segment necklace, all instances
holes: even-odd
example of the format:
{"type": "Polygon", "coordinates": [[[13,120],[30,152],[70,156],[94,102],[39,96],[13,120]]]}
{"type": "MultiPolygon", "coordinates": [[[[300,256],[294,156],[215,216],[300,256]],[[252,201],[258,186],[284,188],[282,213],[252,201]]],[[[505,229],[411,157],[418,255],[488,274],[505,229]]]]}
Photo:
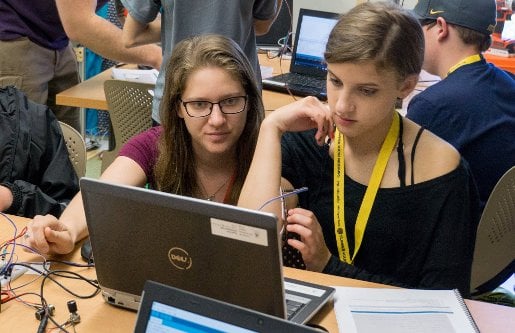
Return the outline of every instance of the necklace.
{"type": "Polygon", "coordinates": [[[231,177],[228,177],[215,192],[210,195],[208,195],[206,190],[202,182],[200,180],[199,182],[202,188],[203,193],[207,195],[208,196],[203,199],[210,201],[214,201],[213,200],[215,197],[227,183],[231,177]]]}

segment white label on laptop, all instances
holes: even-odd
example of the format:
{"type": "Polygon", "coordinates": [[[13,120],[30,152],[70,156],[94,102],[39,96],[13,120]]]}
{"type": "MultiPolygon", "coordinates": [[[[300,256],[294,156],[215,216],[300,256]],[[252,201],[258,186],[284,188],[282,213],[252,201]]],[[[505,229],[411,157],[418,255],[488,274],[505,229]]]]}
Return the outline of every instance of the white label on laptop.
{"type": "Polygon", "coordinates": [[[264,246],[268,246],[268,242],[267,231],[264,229],[249,226],[214,218],[210,218],[212,234],[224,237],[233,239],[264,246]]]}
{"type": "Polygon", "coordinates": [[[316,288],[309,286],[303,285],[298,283],[294,283],[285,281],[284,286],[285,290],[287,290],[318,297],[321,297],[324,293],[325,291],[321,289],[316,288]]]}

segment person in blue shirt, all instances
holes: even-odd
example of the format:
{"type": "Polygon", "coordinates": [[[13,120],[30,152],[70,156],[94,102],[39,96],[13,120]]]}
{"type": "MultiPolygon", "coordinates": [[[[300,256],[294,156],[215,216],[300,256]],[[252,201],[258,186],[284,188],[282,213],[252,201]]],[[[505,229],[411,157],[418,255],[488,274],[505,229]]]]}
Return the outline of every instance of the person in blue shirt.
{"type": "Polygon", "coordinates": [[[413,11],[418,15],[423,28],[425,40],[425,53],[423,67],[429,73],[440,76],[442,80],[415,96],[408,105],[407,117],[434,133],[454,146],[468,162],[479,190],[482,211],[496,183],[506,171],[515,165],[515,75],[486,62],[481,53],[489,48],[496,21],[496,0],[471,0],[467,1],[449,0],[424,0],[418,2],[413,11]]]}

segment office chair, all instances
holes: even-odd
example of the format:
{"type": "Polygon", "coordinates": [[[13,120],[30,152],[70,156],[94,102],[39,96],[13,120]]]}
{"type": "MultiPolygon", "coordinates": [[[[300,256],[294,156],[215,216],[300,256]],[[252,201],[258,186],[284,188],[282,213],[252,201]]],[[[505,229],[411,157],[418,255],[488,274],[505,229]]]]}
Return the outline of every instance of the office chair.
{"type": "Polygon", "coordinates": [[[514,272],[515,264],[515,166],[514,166],[506,172],[497,183],[489,197],[483,212],[478,226],[473,261],[472,265],[471,284],[471,294],[476,295],[491,291],[496,288],[510,276],[514,272]]]}
{"type": "Polygon", "coordinates": [[[65,140],[67,148],[69,154],[69,158],[74,168],[76,173],[79,178],[85,176],[86,170],[87,155],[85,142],[82,136],[79,132],[69,125],[60,121],[59,122],[63,136],[65,140]]]}
{"type": "Polygon", "coordinates": [[[152,120],[151,116],[154,85],[144,83],[119,80],[106,80],[104,84],[104,90],[106,97],[112,129],[111,136],[114,140],[112,145],[110,145],[110,150],[103,153],[101,171],[103,172],[112,162],[117,156],[122,145],[128,141],[131,137],[144,131],[152,126],[152,120]]]}

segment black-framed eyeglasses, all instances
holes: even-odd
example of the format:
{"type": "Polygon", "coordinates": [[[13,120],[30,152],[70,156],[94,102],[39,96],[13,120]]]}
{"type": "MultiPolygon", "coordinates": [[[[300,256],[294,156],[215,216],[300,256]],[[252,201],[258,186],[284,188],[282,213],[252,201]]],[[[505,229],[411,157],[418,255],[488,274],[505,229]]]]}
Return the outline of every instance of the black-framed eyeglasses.
{"type": "Polygon", "coordinates": [[[214,105],[219,105],[220,111],[224,114],[235,114],[243,112],[246,108],[247,96],[234,96],[215,102],[200,100],[184,101],[180,99],[187,113],[191,117],[200,118],[209,116],[212,112],[214,105]]]}

